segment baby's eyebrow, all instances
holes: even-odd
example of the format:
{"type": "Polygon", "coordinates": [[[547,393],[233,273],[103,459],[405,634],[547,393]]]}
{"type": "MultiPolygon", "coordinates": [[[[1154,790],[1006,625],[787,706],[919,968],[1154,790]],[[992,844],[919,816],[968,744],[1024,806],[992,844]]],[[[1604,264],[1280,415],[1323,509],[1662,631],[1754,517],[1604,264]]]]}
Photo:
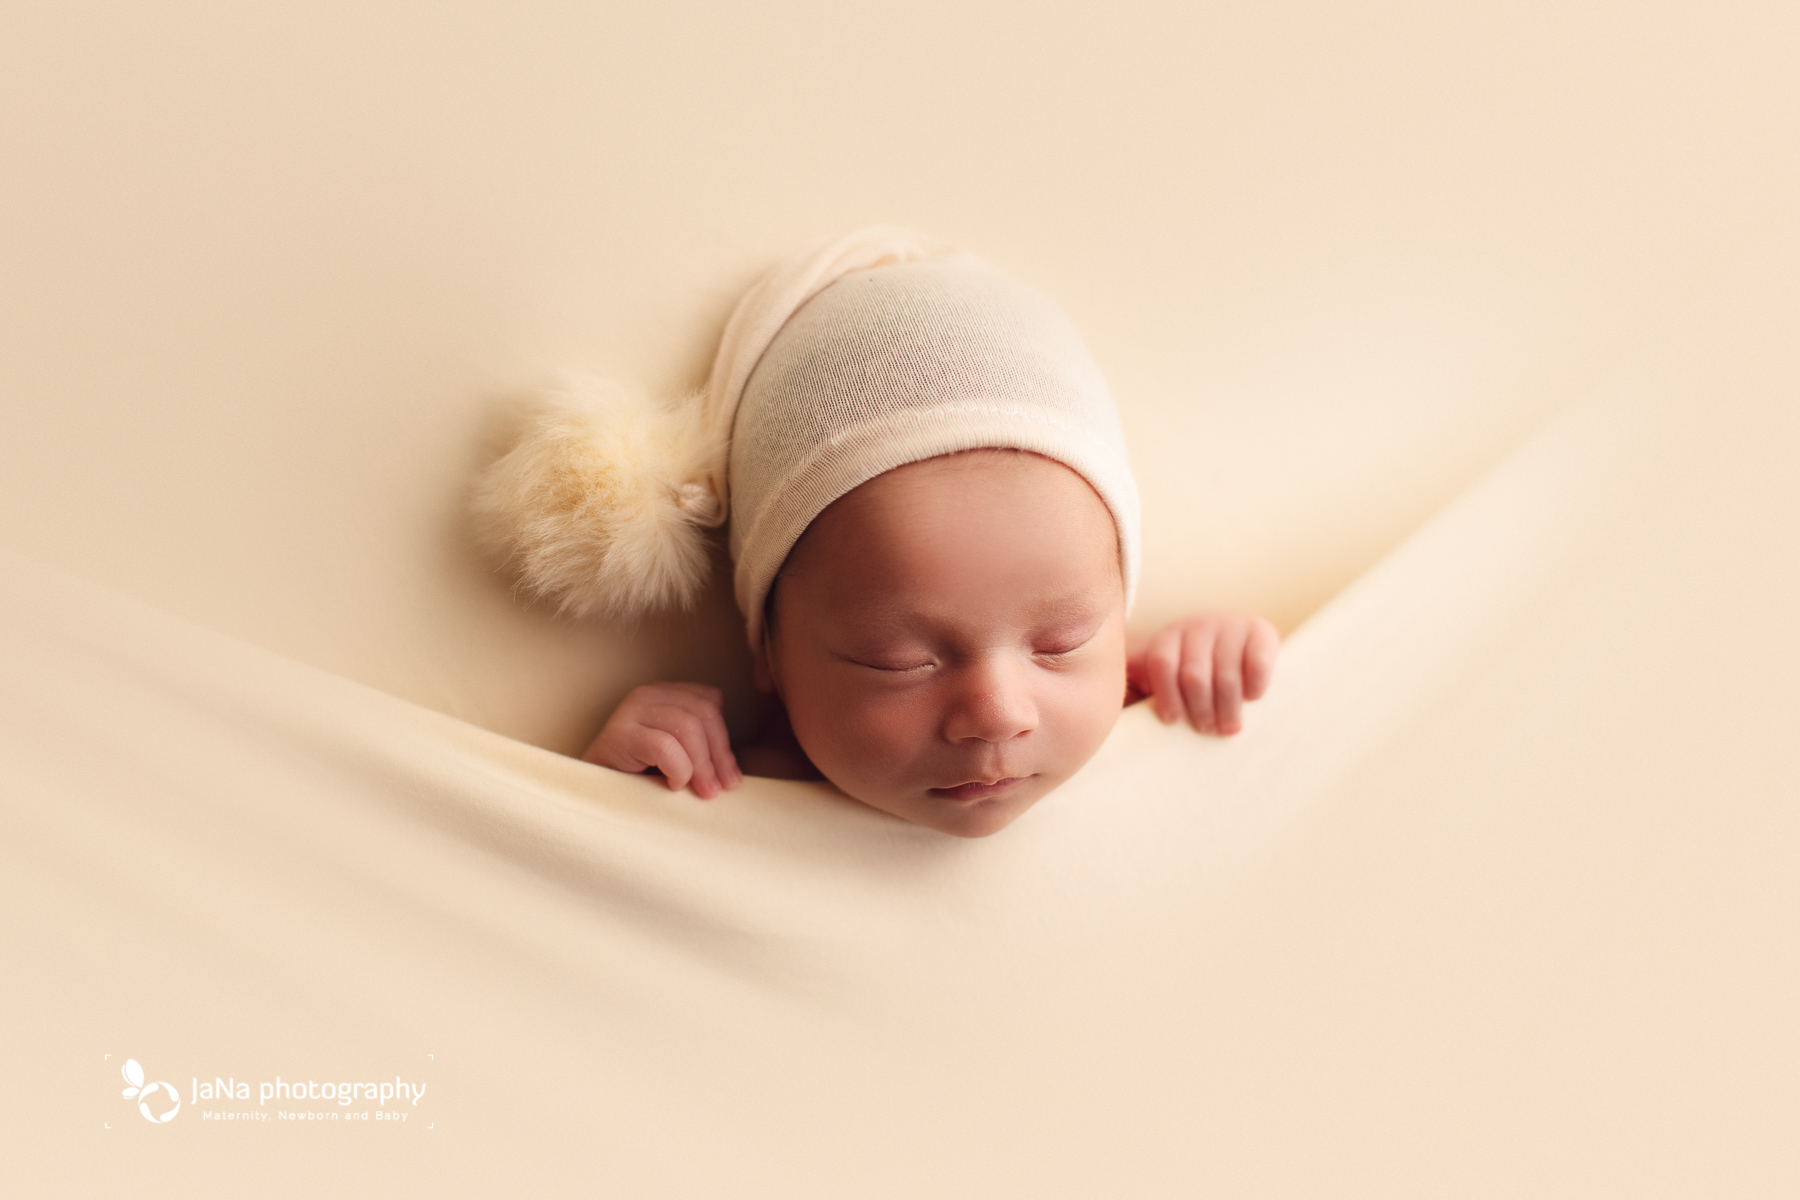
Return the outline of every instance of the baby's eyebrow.
{"type": "Polygon", "coordinates": [[[1104,622],[1105,614],[1101,612],[1094,612],[1078,616],[1049,620],[1032,625],[1032,633],[1042,636],[1055,636],[1089,632],[1097,628],[1104,622]]]}
{"type": "MultiPolygon", "coordinates": [[[[936,641],[955,633],[955,620],[920,612],[899,605],[883,604],[868,608],[848,618],[840,628],[846,638],[865,643],[880,643],[891,640],[913,638],[936,641]]],[[[1019,634],[1033,640],[1063,638],[1095,632],[1108,616],[1109,605],[1093,596],[1070,596],[1039,606],[1017,626],[1019,634]]]]}
{"type": "Polygon", "coordinates": [[[1110,610],[1110,596],[1102,597],[1090,588],[1052,599],[1038,608],[1038,623],[1046,626],[1060,623],[1069,625],[1102,621],[1110,610]]]}

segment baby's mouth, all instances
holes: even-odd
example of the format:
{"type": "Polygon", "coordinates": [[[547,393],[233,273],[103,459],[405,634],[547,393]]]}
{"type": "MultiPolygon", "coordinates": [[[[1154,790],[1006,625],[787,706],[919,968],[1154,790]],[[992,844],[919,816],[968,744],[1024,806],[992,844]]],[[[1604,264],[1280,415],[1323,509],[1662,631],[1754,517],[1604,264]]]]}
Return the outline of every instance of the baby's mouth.
{"type": "Polygon", "coordinates": [[[996,797],[1010,791],[1029,780],[1032,776],[1003,778],[992,781],[973,781],[946,788],[933,788],[929,790],[932,796],[957,802],[968,802],[996,797]]]}

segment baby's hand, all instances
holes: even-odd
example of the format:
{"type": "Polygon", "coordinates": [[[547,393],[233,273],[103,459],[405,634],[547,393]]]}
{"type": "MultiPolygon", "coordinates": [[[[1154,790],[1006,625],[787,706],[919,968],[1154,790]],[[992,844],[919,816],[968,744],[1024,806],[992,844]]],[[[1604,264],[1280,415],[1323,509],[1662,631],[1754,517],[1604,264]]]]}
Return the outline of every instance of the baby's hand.
{"type": "Polygon", "coordinates": [[[1128,678],[1132,688],[1150,698],[1158,717],[1167,724],[1186,718],[1196,731],[1230,735],[1240,731],[1242,702],[1260,698],[1266,690],[1274,668],[1280,638],[1273,626],[1263,618],[1237,614],[1208,614],[1174,621],[1128,658],[1128,678]]]}
{"type": "Polygon", "coordinates": [[[653,767],[663,774],[671,791],[691,785],[695,794],[707,800],[740,783],[743,778],[731,750],[721,708],[722,694],[718,688],[699,683],[652,683],[632,690],[620,704],[583,756],[585,761],[627,772],[641,773],[653,767]]]}

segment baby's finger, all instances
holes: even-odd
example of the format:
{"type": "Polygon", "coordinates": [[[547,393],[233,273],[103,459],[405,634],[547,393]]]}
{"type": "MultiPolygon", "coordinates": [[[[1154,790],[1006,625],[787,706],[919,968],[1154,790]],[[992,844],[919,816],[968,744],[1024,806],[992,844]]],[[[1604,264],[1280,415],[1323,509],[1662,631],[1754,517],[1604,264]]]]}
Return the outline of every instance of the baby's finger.
{"type": "Polygon", "coordinates": [[[1213,728],[1213,667],[1217,630],[1211,623],[1188,629],[1183,639],[1179,680],[1189,722],[1196,731],[1207,732],[1213,728]]]}
{"type": "Polygon", "coordinates": [[[693,777],[693,763],[679,739],[667,731],[638,725],[628,741],[627,751],[661,771],[670,790],[677,791],[686,786],[693,777]]]}
{"type": "Polygon", "coordinates": [[[1214,686],[1215,730],[1221,736],[1232,736],[1241,729],[1243,689],[1242,664],[1248,630],[1245,623],[1233,620],[1221,624],[1214,646],[1214,686]]]}
{"type": "Polygon", "coordinates": [[[1178,676],[1181,663],[1182,639],[1179,629],[1163,631],[1153,639],[1145,654],[1152,704],[1158,718],[1166,724],[1171,724],[1183,719],[1185,712],[1178,676]]]}
{"type": "Polygon", "coordinates": [[[743,779],[730,746],[729,733],[724,721],[721,706],[724,693],[718,688],[708,684],[678,684],[683,694],[673,703],[698,721],[698,736],[705,739],[704,755],[694,747],[698,770],[702,776],[710,775],[719,789],[733,788],[743,779]],[[705,758],[704,766],[697,760],[705,758]]]}
{"type": "Polygon", "coordinates": [[[717,767],[714,761],[703,706],[697,711],[684,705],[669,704],[658,709],[647,723],[671,734],[677,739],[691,765],[691,775],[688,782],[695,794],[708,800],[722,790],[717,767]]]}
{"type": "Polygon", "coordinates": [[[715,704],[707,706],[701,718],[707,737],[711,761],[721,786],[726,789],[735,788],[742,780],[742,776],[730,747],[729,734],[720,709],[715,704]]]}
{"type": "Polygon", "coordinates": [[[1278,654],[1280,638],[1274,627],[1264,618],[1256,618],[1252,621],[1244,656],[1244,694],[1247,701],[1260,699],[1270,683],[1278,654]]]}

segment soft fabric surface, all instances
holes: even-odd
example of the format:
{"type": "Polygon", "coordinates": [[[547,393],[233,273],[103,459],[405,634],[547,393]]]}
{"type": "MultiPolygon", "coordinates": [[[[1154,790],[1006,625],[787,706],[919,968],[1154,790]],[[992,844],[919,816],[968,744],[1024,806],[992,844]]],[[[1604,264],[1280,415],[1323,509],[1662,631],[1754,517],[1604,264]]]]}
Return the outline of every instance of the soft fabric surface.
{"type": "Polygon", "coordinates": [[[1795,313],[1788,292],[1768,290],[1749,317],[1689,329],[1640,371],[1573,408],[1294,635],[1273,692],[1230,743],[1162,727],[1137,707],[1087,771],[1002,836],[969,843],[906,825],[809,785],[754,780],[713,804],[551,754],[297,664],[15,559],[5,563],[0,725],[8,1020],[22,1095],[7,1172],[29,1194],[269,1194],[868,1195],[1776,1194],[1793,1184],[1795,814],[1800,514],[1793,366],[1775,335],[1795,313]],[[397,1102],[260,1099],[277,1082],[424,1085],[402,1122],[214,1121],[205,1112],[393,1112],[397,1102]],[[147,1121],[122,1093],[127,1058],[184,1096],[172,1121],[147,1121]],[[249,1100],[195,1099],[215,1079],[248,1084],[249,1100]]]}

